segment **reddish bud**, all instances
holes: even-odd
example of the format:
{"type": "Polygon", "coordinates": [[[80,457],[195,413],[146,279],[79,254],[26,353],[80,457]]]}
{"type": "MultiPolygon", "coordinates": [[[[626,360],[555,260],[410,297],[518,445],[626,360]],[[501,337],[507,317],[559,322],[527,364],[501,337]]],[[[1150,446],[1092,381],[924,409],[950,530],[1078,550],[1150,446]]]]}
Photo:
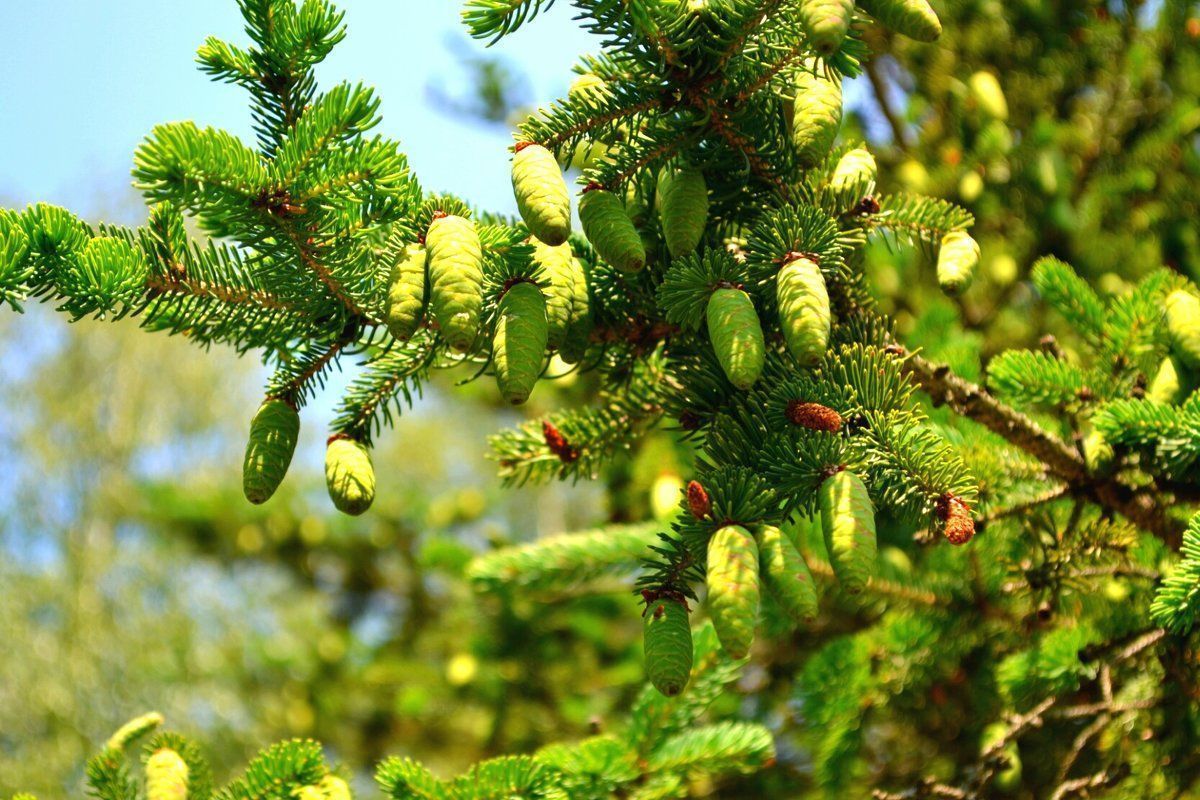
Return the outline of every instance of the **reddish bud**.
{"type": "Polygon", "coordinates": [[[557,455],[563,463],[572,463],[579,458],[579,451],[568,443],[561,433],[549,420],[543,422],[543,434],[546,445],[553,454],[557,455]]]}
{"type": "Polygon", "coordinates": [[[962,545],[970,541],[975,533],[975,523],[967,505],[961,498],[949,493],[938,498],[936,510],[937,515],[943,522],[942,533],[949,542],[954,545],[962,545]]]}
{"type": "Polygon", "coordinates": [[[788,403],[785,413],[789,421],[796,425],[813,430],[831,432],[837,432],[841,430],[843,423],[841,415],[833,409],[816,403],[793,400],[788,403]]]}
{"type": "Polygon", "coordinates": [[[699,482],[693,480],[688,483],[686,488],[687,504],[692,515],[697,519],[703,519],[710,515],[712,508],[711,500],[707,492],[699,482]]]}

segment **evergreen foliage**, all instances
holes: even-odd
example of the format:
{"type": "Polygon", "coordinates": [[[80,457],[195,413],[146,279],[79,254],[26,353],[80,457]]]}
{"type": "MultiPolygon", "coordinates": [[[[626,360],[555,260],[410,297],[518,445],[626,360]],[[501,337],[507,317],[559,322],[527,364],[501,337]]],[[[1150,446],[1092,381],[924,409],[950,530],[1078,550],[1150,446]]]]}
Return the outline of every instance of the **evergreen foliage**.
{"type": "MultiPolygon", "coordinates": [[[[697,775],[713,781],[770,769],[781,737],[803,745],[810,765],[783,765],[828,797],[983,797],[1000,785],[1056,799],[1099,787],[1132,799],[1148,784],[1183,797],[1200,777],[1191,632],[1200,603],[1200,515],[1183,530],[1200,494],[1200,400],[1195,393],[1198,290],[1174,271],[1138,266],[1138,283],[1103,297],[1065,261],[1046,256],[1031,269],[1031,286],[1064,327],[1065,341],[1009,350],[989,360],[984,388],[920,352],[938,337],[932,312],[898,332],[871,294],[869,256],[876,243],[907,246],[937,266],[938,285],[950,296],[967,291],[982,257],[971,211],[940,199],[883,191],[876,156],[850,133],[837,143],[841,82],[872,68],[866,40],[883,36],[875,24],[925,43],[944,29],[926,0],[861,0],[858,9],[825,0],[575,0],[583,26],[602,37],[602,53],[579,64],[582,85],[519,126],[512,173],[521,222],[472,209],[460,198],[423,193],[396,144],[373,134],[380,102],[362,85],[318,90],[313,70],[344,36],[343,15],[323,0],[241,0],[249,47],[209,39],[199,52],[204,71],[249,92],[258,146],[189,122],[157,127],[136,152],[134,179],[150,207],[148,224],[135,230],[89,224],[46,204],[0,215],[0,298],[19,311],[26,300],[46,300],[71,317],[138,318],[143,327],[262,354],[275,369],[247,451],[247,497],[261,503],[278,487],[296,439],[294,419],[331,370],[356,357],[364,367],[343,396],[327,448],[326,479],[335,507],[354,516],[369,510],[377,487],[369,447],[437,370],[463,365],[496,378],[506,401],[523,403],[557,354],[602,387],[592,402],[496,435],[490,445],[509,483],[594,477],[656,429],[668,429],[695,449],[689,484],[670,523],[602,527],[480,556],[467,573],[481,592],[551,594],[640,570],[651,681],[613,732],[479,763],[448,781],[406,757],[384,761],[376,777],[386,796],[404,798],[679,798],[697,775]],[[748,659],[769,669],[796,707],[788,732],[750,721],[703,719],[748,659]],[[569,235],[570,194],[556,164],[583,162],[577,205],[584,236],[569,235]],[[870,747],[888,751],[888,770],[872,775],[863,756],[870,747]],[[687,660],[688,612],[712,619],[695,627],[687,660]],[[1179,548],[1183,557],[1158,587],[1159,571],[1179,548]],[[183,222],[192,220],[207,239],[191,242],[183,222]]],[[[1141,154],[1176,145],[1195,128],[1195,111],[1165,103],[1158,130],[1106,132],[1101,152],[1085,156],[1072,249],[1111,266],[1085,239],[1108,227],[1115,174],[1105,171],[1113,135],[1141,154]]],[[[292,740],[267,749],[216,796],[225,800],[332,797],[329,769],[316,743],[292,740]]],[[[1009,103],[994,76],[975,75],[967,87],[961,120],[981,160],[1013,149],[1007,123],[1030,110],[1009,103]]],[[[474,36],[492,41],[525,31],[553,0],[469,0],[463,18],[474,36]]],[[[142,793],[122,751],[158,719],[127,727],[87,767],[93,796],[132,800],[142,793]]],[[[186,775],[187,795],[207,800],[207,769],[187,741],[164,734],[149,746],[179,756],[149,782],[155,800],[186,775]]],[[[1169,72],[1186,61],[1169,7],[1156,26],[1101,32],[1123,37],[1124,72],[1137,72],[1130,51],[1144,38],[1170,49],[1169,72]]],[[[1163,177],[1162,200],[1194,208],[1194,183],[1163,177]]],[[[1151,223],[1181,240],[1176,213],[1160,210],[1151,223]]],[[[1194,178],[1195,148],[1169,160],[1194,178]]],[[[1153,76],[1137,74],[1136,89],[1154,99],[1153,76]]],[[[1070,58],[1068,44],[1054,41],[1044,58],[1070,58]]],[[[1116,81],[1105,96],[1115,108],[1125,90],[1116,81]]]]}

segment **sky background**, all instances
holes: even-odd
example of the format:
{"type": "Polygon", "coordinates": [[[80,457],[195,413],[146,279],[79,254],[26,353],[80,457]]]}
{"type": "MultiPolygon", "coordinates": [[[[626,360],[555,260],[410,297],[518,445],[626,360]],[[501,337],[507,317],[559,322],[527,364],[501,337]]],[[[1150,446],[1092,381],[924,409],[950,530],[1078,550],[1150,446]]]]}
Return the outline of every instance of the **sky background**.
{"type": "MultiPolygon", "coordinates": [[[[194,52],[209,34],[243,45],[247,41],[235,0],[0,0],[0,16],[8,34],[0,55],[0,199],[16,207],[39,200],[66,206],[86,217],[114,213],[135,215],[123,222],[140,222],[140,211],[125,206],[133,150],[156,123],[188,119],[229,130],[254,144],[246,95],[236,87],[215,83],[197,69],[194,52]]],[[[425,188],[458,193],[485,208],[500,211],[514,210],[506,152],[512,134],[502,126],[487,126],[435,109],[428,92],[435,85],[452,93],[468,91],[470,73],[463,65],[463,50],[483,53],[485,44],[471,41],[460,21],[461,3],[453,0],[343,0],[348,37],[318,69],[323,87],[343,80],[374,85],[382,99],[383,124],[377,131],[401,142],[425,188]]],[[[570,5],[561,3],[530,26],[490,49],[527,75],[537,104],[565,94],[577,56],[595,49],[597,41],[574,25],[570,5]]]]}
{"type": "MultiPolygon", "coordinates": [[[[243,45],[247,41],[235,0],[0,0],[0,17],[8,34],[0,53],[0,201],[16,208],[37,200],[63,205],[87,218],[103,217],[126,223],[139,223],[145,214],[129,201],[129,173],[135,148],[155,124],[186,119],[229,130],[254,144],[247,99],[241,89],[209,80],[195,65],[194,52],[209,34],[243,45]]],[[[318,70],[324,87],[344,80],[374,85],[383,99],[381,134],[400,141],[426,190],[453,191],[485,209],[514,212],[506,147],[512,142],[510,130],[447,113],[430,96],[430,87],[440,87],[452,95],[469,93],[471,72],[463,65],[464,53],[485,53],[485,44],[471,40],[460,20],[460,0],[343,0],[348,37],[318,70]]],[[[535,106],[565,94],[577,56],[598,49],[598,41],[577,27],[570,4],[562,2],[491,49],[528,78],[535,106]]],[[[849,105],[859,93],[853,86],[846,90],[849,105]]]]}

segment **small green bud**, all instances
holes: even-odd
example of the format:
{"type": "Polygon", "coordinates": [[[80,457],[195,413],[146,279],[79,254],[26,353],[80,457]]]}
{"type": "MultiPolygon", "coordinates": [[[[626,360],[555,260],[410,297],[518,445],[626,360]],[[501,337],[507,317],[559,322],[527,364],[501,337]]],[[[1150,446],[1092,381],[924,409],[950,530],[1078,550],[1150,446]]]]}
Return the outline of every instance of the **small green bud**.
{"type": "Polygon", "coordinates": [[[172,749],[163,747],[151,754],[146,762],[147,800],[187,800],[189,770],[186,763],[178,753],[172,749]]]}
{"type": "Polygon", "coordinates": [[[968,287],[972,281],[981,256],[979,245],[970,235],[963,231],[953,231],[942,237],[937,260],[937,275],[940,288],[947,294],[953,296],[958,295],[968,287]]]}
{"type": "Polygon", "coordinates": [[[243,471],[243,488],[245,496],[251,503],[260,504],[272,497],[286,474],[291,462],[298,439],[300,424],[299,414],[293,406],[281,399],[268,399],[261,406],[252,421],[244,458],[243,471]]]}
{"type": "Polygon", "coordinates": [[[353,516],[361,515],[371,506],[375,495],[375,476],[370,454],[365,444],[344,436],[335,436],[329,440],[326,453],[325,470],[329,496],[338,510],[353,516]]]}
{"type": "Polygon", "coordinates": [[[693,662],[693,646],[688,614],[684,601],[671,598],[664,597],[649,602],[644,615],[644,651],[647,674],[652,684],[665,696],[674,696],[680,693],[688,683],[693,662]]]}

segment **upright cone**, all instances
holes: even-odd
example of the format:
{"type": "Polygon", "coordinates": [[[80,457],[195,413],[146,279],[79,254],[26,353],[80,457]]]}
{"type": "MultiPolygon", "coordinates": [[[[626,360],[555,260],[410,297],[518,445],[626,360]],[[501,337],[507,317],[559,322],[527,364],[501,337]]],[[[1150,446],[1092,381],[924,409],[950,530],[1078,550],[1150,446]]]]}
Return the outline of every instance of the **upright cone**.
{"type": "Polygon", "coordinates": [[[147,800],[187,800],[189,769],[182,757],[173,749],[164,747],[155,751],[147,758],[145,767],[146,773],[147,800]]]}
{"type": "Polygon", "coordinates": [[[976,241],[964,231],[953,231],[942,237],[937,260],[937,276],[940,287],[947,295],[956,296],[966,289],[972,281],[980,260],[980,248],[976,241]]]}

